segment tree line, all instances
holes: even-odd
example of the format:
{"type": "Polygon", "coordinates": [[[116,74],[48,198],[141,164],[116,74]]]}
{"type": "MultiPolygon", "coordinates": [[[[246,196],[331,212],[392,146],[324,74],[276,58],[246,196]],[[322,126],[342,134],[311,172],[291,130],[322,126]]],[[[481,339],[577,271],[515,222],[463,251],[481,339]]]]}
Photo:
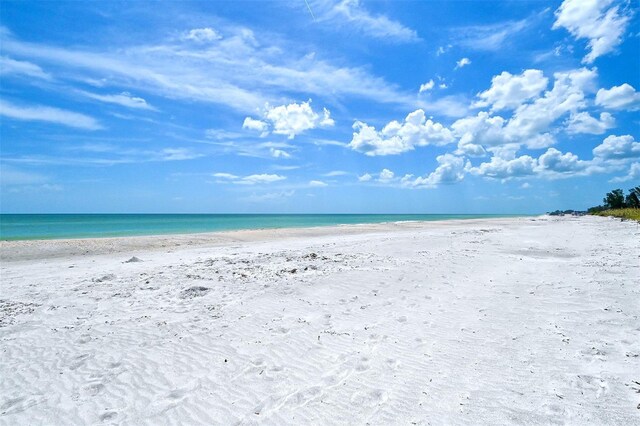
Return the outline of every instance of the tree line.
{"type": "Polygon", "coordinates": [[[594,206],[588,209],[588,213],[595,213],[607,210],[629,208],[640,209],[640,186],[636,186],[636,187],[629,189],[629,193],[625,196],[622,189],[616,189],[607,193],[603,199],[603,205],[594,206]]]}

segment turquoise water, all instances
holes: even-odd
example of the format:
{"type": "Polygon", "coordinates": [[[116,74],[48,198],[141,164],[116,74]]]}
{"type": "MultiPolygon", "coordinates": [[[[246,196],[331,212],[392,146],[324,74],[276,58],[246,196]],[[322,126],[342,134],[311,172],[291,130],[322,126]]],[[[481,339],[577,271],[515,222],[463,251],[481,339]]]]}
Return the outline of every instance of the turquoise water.
{"type": "Polygon", "coordinates": [[[508,215],[425,215],[409,214],[405,215],[393,214],[288,214],[284,215],[244,214],[0,214],[0,240],[11,240],[81,238],[169,234],[209,232],[248,229],[302,227],[405,221],[434,221],[452,219],[466,219],[496,217],[507,217],[508,215]]]}

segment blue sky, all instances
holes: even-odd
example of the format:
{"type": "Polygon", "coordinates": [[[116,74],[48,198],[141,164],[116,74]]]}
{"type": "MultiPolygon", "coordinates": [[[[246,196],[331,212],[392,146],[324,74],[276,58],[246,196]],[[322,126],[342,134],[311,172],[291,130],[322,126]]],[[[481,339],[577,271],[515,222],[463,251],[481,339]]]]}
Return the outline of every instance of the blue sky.
{"type": "Polygon", "coordinates": [[[524,1],[295,1],[119,2],[1,2],[0,197],[2,212],[387,213],[536,213],[559,208],[585,208],[599,203],[605,191],[640,185],[640,28],[633,2],[606,0],[524,1]]]}

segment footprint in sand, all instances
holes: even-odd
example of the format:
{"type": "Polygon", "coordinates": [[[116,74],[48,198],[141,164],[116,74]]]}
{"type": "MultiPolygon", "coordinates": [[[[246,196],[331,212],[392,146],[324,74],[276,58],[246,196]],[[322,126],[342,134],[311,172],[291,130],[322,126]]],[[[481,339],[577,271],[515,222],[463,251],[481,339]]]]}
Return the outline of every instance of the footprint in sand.
{"type": "Polygon", "coordinates": [[[368,391],[358,391],[353,394],[351,398],[352,405],[358,406],[373,407],[378,406],[386,402],[388,398],[388,394],[384,391],[379,389],[375,389],[368,391]]]}
{"type": "Polygon", "coordinates": [[[107,411],[99,416],[99,419],[102,421],[109,421],[115,419],[117,416],[117,412],[113,411],[107,411]]]}
{"type": "Polygon", "coordinates": [[[361,357],[359,361],[356,363],[355,370],[361,372],[365,371],[369,369],[369,358],[365,357],[361,357]]]}
{"type": "Polygon", "coordinates": [[[76,342],[79,344],[84,344],[90,342],[92,339],[90,335],[86,334],[82,334],[77,340],[76,342]]]}

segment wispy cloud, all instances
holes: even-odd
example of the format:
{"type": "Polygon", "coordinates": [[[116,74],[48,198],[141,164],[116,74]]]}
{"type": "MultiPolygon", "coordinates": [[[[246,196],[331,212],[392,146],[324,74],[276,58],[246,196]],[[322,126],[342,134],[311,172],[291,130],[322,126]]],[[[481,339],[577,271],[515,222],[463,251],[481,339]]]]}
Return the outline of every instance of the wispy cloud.
{"type": "Polygon", "coordinates": [[[455,44],[476,50],[485,51],[498,51],[502,49],[507,42],[511,40],[514,36],[527,28],[531,22],[531,18],[514,21],[509,21],[487,25],[475,25],[455,28],[452,32],[452,37],[455,44]]]}
{"type": "Polygon", "coordinates": [[[283,102],[282,92],[335,98],[358,97],[382,103],[413,104],[413,98],[393,85],[361,68],[335,65],[331,62],[307,55],[307,51],[297,53],[296,45],[261,45],[252,31],[242,27],[229,27],[224,37],[214,43],[204,45],[168,40],[150,45],[119,46],[117,51],[98,49],[64,48],[51,45],[24,42],[12,36],[3,37],[3,51],[60,67],[81,80],[100,81],[103,86],[125,87],[173,99],[185,99],[223,105],[245,113],[254,111],[268,102],[275,104],[283,102]]]}
{"type": "Polygon", "coordinates": [[[342,0],[338,1],[328,0],[321,0],[312,3],[318,21],[323,21],[341,25],[347,25],[351,28],[354,28],[366,35],[372,37],[388,42],[415,42],[420,40],[415,30],[409,28],[398,22],[393,20],[382,14],[373,14],[360,4],[360,0],[342,0]]]}
{"type": "Polygon", "coordinates": [[[21,75],[48,80],[52,79],[51,75],[42,70],[42,68],[35,64],[25,61],[14,60],[14,59],[4,56],[0,56],[0,75],[21,75]]]}
{"type": "Polygon", "coordinates": [[[79,91],[79,93],[87,97],[103,102],[120,105],[128,108],[150,110],[158,111],[157,109],[148,104],[144,98],[132,96],[129,92],[123,92],[119,94],[103,95],[83,91],[79,91]]]}
{"type": "Polygon", "coordinates": [[[11,103],[4,100],[0,100],[0,115],[12,119],[28,121],[40,121],[53,123],[75,128],[91,130],[98,130],[103,128],[97,120],[92,117],[83,114],[56,108],[45,106],[19,106],[11,103]]]}
{"type": "Polygon", "coordinates": [[[212,176],[217,179],[216,183],[230,183],[242,185],[246,185],[267,184],[280,181],[286,179],[286,177],[281,175],[275,174],[255,174],[244,176],[239,176],[232,174],[224,172],[213,173],[212,176]]]}

